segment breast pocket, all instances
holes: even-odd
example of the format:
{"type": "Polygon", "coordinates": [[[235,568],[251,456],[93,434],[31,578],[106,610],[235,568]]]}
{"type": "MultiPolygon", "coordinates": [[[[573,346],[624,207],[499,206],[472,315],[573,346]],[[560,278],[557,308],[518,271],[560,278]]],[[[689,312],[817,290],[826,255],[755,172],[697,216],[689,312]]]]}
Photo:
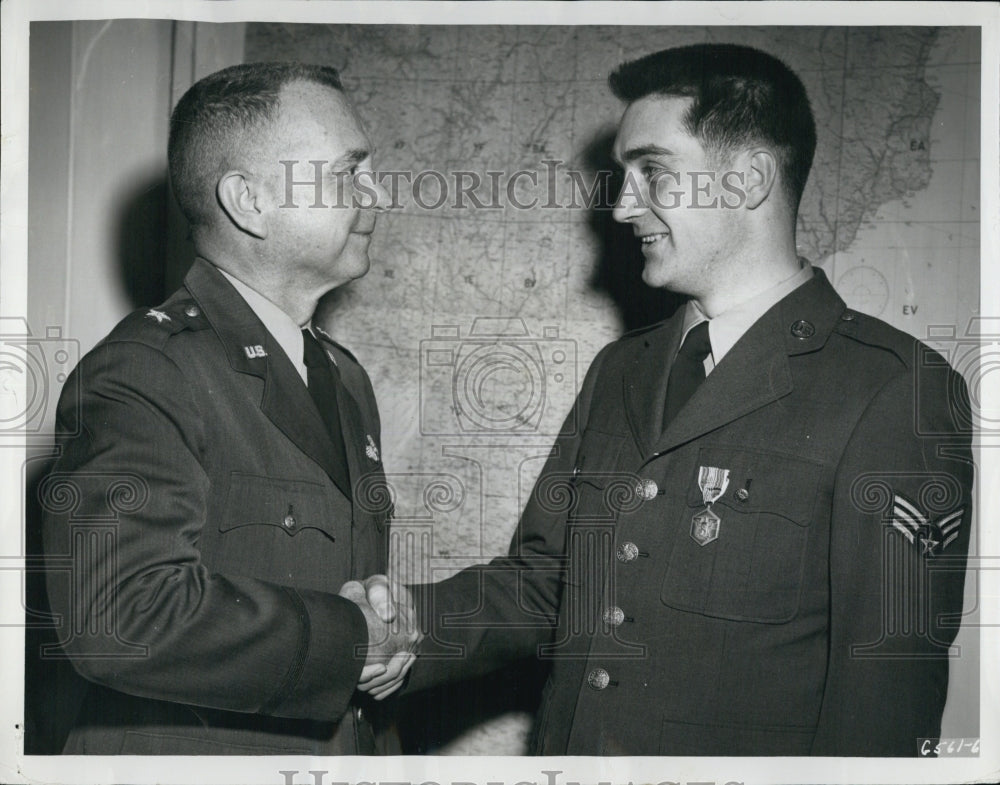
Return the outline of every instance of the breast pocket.
{"type": "Polygon", "coordinates": [[[339,496],[318,483],[235,473],[231,477],[223,513],[218,525],[218,543],[211,566],[217,571],[241,574],[304,588],[327,588],[324,575],[344,576],[348,573],[351,555],[351,530],[352,510],[349,501],[338,504],[339,496]]]}
{"type": "Polygon", "coordinates": [[[703,448],[689,483],[684,507],[677,521],[674,543],[662,585],[661,598],[664,604],[677,609],[725,619],[765,623],[779,623],[791,620],[798,611],[806,549],[823,464],[775,453],[703,448]],[[710,510],[719,521],[700,516],[706,505],[698,482],[701,466],[729,470],[729,484],[710,510]]]}

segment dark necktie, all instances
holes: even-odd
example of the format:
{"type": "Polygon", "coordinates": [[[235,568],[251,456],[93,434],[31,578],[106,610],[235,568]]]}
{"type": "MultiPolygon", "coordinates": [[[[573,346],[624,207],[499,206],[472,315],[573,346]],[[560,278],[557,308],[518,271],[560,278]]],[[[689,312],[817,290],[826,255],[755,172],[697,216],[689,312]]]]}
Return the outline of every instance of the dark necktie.
{"type": "Polygon", "coordinates": [[[682,344],[670,372],[667,389],[663,422],[663,430],[667,427],[705,378],[704,361],[711,351],[708,321],[702,321],[689,331],[682,344]]]}
{"type": "Polygon", "coordinates": [[[350,489],[350,484],[345,442],[341,428],[338,398],[340,394],[346,394],[346,390],[338,394],[338,389],[342,387],[338,372],[329,359],[319,342],[308,329],[302,331],[304,342],[304,360],[307,370],[307,384],[309,392],[325,425],[334,449],[336,480],[342,489],[350,489]]]}

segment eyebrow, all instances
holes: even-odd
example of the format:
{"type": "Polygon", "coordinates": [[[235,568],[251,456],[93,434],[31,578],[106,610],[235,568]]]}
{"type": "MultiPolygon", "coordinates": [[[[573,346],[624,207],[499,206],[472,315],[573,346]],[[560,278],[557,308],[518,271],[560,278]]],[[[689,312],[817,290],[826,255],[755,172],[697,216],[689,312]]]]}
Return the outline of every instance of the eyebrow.
{"type": "Polygon", "coordinates": [[[624,152],[621,158],[614,156],[616,162],[620,164],[631,162],[637,159],[648,156],[665,156],[672,157],[676,155],[672,150],[652,144],[632,148],[624,152]]]}
{"type": "Polygon", "coordinates": [[[363,148],[355,148],[347,151],[334,162],[336,164],[356,164],[372,155],[374,151],[363,148]]]}

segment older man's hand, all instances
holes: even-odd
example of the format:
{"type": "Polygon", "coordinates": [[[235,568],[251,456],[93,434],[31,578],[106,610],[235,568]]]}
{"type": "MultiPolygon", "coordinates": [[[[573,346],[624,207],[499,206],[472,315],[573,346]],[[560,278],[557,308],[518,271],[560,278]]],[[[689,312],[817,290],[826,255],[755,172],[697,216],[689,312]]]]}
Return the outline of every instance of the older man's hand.
{"type": "Polygon", "coordinates": [[[405,587],[392,581],[386,575],[374,575],[363,582],[353,581],[346,583],[339,591],[340,595],[358,604],[364,614],[368,627],[369,637],[365,663],[357,689],[370,694],[375,700],[381,700],[399,689],[415,659],[415,651],[422,637],[418,627],[411,595],[405,587]]]}

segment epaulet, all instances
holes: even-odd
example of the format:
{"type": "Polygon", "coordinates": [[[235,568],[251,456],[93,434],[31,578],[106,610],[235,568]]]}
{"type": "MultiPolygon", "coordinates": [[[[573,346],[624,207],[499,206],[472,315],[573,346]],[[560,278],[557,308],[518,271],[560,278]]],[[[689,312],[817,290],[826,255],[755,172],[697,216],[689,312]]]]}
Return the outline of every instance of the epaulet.
{"type": "Polygon", "coordinates": [[[335,347],[350,359],[356,363],[360,364],[360,363],[356,356],[349,350],[338,342],[326,331],[322,328],[312,324],[312,329],[319,338],[335,347]]]}
{"type": "Polygon", "coordinates": [[[837,333],[867,345],[881,348],[892,353],[907,366],[911,366],[916,361],[919,348],[929,349],[914,337],[892,326],[881,319],[851,310],[845,310],[833,329],[837,333]]]}
{"type": "Polygon", "coordinates": [[[170,337],[186,331],[195,331],[206,329],[210,326],[199,305],[186,293],[177,293],[160,306],[137,309],[123,319],[114,329],[108,337],[107,341],[136,341],[158,347],[162,347],[170,337]]]}
{"type": "Polygon", "coordinates": [[[669,320],[669,319],[632,329],[623,334],[618,340],[628,339],[633,337],[640,336],[665,326],[669,320]]]}

